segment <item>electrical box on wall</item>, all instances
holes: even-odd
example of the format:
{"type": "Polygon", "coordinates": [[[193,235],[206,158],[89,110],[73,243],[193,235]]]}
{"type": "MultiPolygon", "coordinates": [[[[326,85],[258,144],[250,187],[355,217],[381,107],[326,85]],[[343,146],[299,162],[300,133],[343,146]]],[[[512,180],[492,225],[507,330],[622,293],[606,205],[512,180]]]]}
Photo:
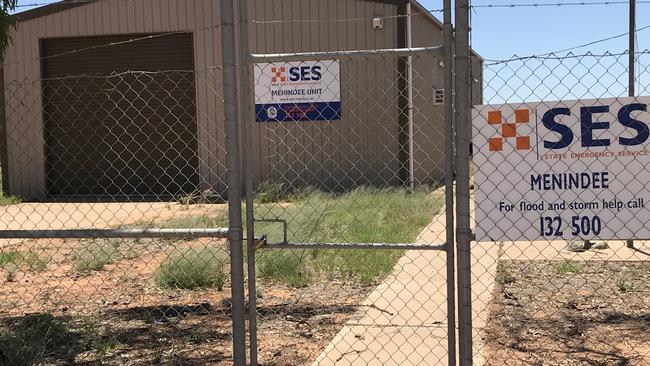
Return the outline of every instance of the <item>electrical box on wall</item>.
{"type": "Polygon", "coordinates": [[[377,16],[373,18],[372,25],[373,29],[383,29],[384,25],[384,22],[382,17],[377,16]]]}

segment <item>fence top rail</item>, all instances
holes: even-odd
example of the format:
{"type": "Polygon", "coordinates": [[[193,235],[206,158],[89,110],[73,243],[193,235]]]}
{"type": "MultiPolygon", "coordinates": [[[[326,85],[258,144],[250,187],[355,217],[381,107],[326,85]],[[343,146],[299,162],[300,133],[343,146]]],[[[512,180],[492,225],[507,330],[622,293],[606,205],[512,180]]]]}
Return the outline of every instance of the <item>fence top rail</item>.
{"type": "Polygon", "coordinates": [[[187,229],[158,229],[153,228],[149,229],[88,229],[44,230],[0,230],[0,239],[84,239],[107,238],[227,238],[229,229],[225,228],[195,229],[191,228],[187,229]]]}
{"type": "Polygon", "coordinates": [[[250,55],[252,61],[258,62],[279,61],[300,60],[319,59],[337,57],[357,57],[383,55],[404,56],[425,53],[442,53],[443,46],[436,46],[434,47],[400,48],[388,49],[378,49],[338,51],[307,52],[287,53],[265,54],[258,54],[254,53],[250,55]]]}
{"type": "Polygon", "coordinates": [[[379,249],[402,250],[427,250],[444,251],[448,247],[444,244],[424,244],[402,243],[301,243],[297,244],[289,243],[274,243],[272,244],[263,244],[257,248],[262,249],[379,249]]]}

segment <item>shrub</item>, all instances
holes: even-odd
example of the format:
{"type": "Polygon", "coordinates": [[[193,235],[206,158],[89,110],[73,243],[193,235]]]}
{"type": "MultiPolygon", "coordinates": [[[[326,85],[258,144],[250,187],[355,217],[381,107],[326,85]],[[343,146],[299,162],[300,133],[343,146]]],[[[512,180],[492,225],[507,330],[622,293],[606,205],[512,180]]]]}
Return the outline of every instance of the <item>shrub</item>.
{"type": "Polygon", "coordinates": [[[40,256],[36,253],[29,251],[24,257],[24,262],[28,265],[30,269],[36,272],[40,272],[44,271],[47,267],[48,262],[49,258],[47,258],[40,256]]]}
{"type": "Polygon", "coordinates": [[[155,278],[156,282],[160,287],[182,289],[190,289],[216,287],[219,291],[223,290],[226,277],[224,268],[228,261],[228,254],[223,250],[218,248],[206,247],[196,249],[185,249],[175,256],[170,258],[163,262],[156,272],[155,278]]]}
{"type": "Polygon", "coordinates": [[[105,265],[112,263],[117,252],[117,248],[120,242],[116,242],[104,240],[98,240],[83,243],[83,247],[78,248],[73,251],[71,255],[72,260],[75,261],[74,267],[75,271],[81,274],[86,274],[93,271],[100,271],[104,269],[105,265]]]}
{"type": "Polygon", "coordinates": [[[4,194],[0,194],[0,206],[5,206],[22,203],[22,199],[20,197],[14,196],[5,196],[4,194]]]}
{"type": "Polygon", "coordinates": [[[9,265],[13,265],[17,266],[23,259],[24,258],[23,254],[17,251],[8,251],[10,252],[6,252],[0,253],[0,267],[4,268],[5,266],[9,265]]]}
{"type": "Polygon", "coordinates": [[[618,278],[616,281],[616,286],[620,292],[626,293],[631,291],[632,289],[632,285],[627,281],[623,278],[618,278]]]}
{"type": "Polygon", "coordinates": [[[307,285],[312,281],[306,265],[305,250],[270,250],[262,255],[259,259],[258,275],[263,278],[284,283],[290,286],[297,287],[303,287],[307,285]]]}
{"type": "Polygon", "coordinates": [[[262,203],[269,203],[282,201],[287,199],[289,195],[289,191],[286,186],[282,183],[276,183],[267,181],[260,183],[256,191],[255,198],[257,202],[262,203]]]}
{"type": "Polygon", "coordinates": [[[583,266],[577,263],[573,262],[566,260],[568,261],[563,261],[557,264],[556,267],[557,271],[561,274],[574,273],[578,273],[582,271],[583,267],[583,266]]]}
{"type": "Polygon", "coordinates": [[[516,278],[511,274],[507,266],[503,262],[499,261],[497,264],[496,275],[496,282],[502,285],[510,284],[516,282],[516,278]]]}

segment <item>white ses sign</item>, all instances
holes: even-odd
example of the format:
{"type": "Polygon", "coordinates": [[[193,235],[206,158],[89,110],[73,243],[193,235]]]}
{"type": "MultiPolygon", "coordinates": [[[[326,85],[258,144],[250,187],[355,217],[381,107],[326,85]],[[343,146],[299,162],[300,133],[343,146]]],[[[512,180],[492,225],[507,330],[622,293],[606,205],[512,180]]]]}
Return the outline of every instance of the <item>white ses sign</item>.
{"type": "Polygon", "coordinates": [[[320,60],[315,61],[280,62],[274,63],[259,63],[255,65],[255,103],[257,122],[331,121],[341,119],[340,65],[338,60],[320,60]]]}
{"type": "Polygon", "coordinates": [[[650,239],[650,127],[649,96],[641,97],[475,106],[473,113],[473,139],[475,172],[476,236],[478,241],[521,240],[616,239],[650,239]]]}

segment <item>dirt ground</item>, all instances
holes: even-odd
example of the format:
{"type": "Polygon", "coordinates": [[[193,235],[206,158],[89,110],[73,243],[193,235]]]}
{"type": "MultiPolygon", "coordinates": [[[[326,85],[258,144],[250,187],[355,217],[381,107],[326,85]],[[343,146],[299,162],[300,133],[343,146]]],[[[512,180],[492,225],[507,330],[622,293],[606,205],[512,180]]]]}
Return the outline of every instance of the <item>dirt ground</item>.
{"type": "Polygon", "coordinates": [[[485,335],[486,365],[650,365],[650,262],[637,262],[502,261],[497,268],[497,282],[489,308],[489,317],[485,335]]]}
{"type": "MultiPolygon", "coordinates": [[[[88,242],[73,240],[33,240],[11,245],[11,250],[37,253],[40,258],[48,258],[45,269],[31,269],[25,261],[11,273],[5,269],[0,276],[0,365],[35,365],[33,358],[49,365],[227,365],[232,363],[232,353],[229,280],[222,290],[173,290],[160,288],[154,281],[155,271],[164,260],[185,248],[209,245],[227,249],[223,240],[174,241],[143,239],[119,241],[116,258],[101,270],[81,274],[75,271],[73,253],[88,242]]],[[[258,293],[260,365],[309,365],[349,318],[371,288],[344,284],[333,281],[321,281],[299,289],[261,282],[258,293]]]]}

